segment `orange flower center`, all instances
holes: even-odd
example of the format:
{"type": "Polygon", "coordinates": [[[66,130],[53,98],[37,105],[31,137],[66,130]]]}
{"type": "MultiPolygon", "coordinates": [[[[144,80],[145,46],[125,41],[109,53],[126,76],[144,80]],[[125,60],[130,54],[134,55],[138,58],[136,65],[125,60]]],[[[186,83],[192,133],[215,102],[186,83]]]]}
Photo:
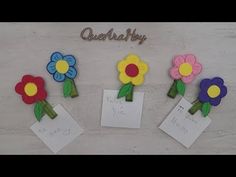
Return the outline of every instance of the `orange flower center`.
{"type": "Polygon", "coordinates": [[[38,90],[36,84],[32,83],[27,83],[24,88],[24,90],[27,96],[32,96],[36,95],[36,94],[38,90]]]}
{"type": "Polygon", "coordinates": [[[134,64],[130,64],[126,66],[125,73],[130,77],[134,77],[138,75],[139,74],[139,70],[138,67],[134,64]]]}

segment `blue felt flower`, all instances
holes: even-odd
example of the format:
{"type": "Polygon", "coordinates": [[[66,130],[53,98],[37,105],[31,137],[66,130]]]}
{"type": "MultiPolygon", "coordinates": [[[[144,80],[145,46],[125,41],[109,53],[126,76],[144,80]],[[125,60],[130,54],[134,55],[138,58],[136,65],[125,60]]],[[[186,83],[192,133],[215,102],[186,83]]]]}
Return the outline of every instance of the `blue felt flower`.
{"type": "Polygon", "coordinates": [[[62,82],[67,78],[73,79],[75,78],[77,74],[77,70],[75,68],[76,60],[74,56],[72,55],[67,55],[63,56],[60,52],[55,52],[51,55],[50,60],[51,61],[47,64],[47,68],[46,66],[48,72],[53,75],[54,80],[58,82],[62,82]]]}
{"type": "Polygon", "coordinates": [[[212,79],[203,79],[200,83],[200,88],[201,90],[199,94],[198,98],[202,103],[209,102],[212,106],[216,106],[220,104],[222,98],[226,96],[227,92],[227,88],[224,84],[224,80],[223,79],[219,77],[216,77],[212,79]]]}

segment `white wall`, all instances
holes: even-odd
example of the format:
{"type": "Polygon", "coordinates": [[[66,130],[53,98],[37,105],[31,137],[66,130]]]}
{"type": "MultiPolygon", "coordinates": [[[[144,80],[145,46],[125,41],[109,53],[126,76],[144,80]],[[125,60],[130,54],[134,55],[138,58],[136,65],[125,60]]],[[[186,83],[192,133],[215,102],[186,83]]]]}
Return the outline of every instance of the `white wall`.
{"type": "Polygon", "coordinates": [[[0,146],[0,154],[51,154],[51,152],[43,143],[29,128],[35,121],[33,113],[33,105],[25,105],[14,91],[14,87],[24,74],[39,75],[45,77],[48,93],[48,101],[53,105],[61,103],[84,129],[84,133],[58,153],[61,154],[177,154],[195,154],[236,153],[236,111],[235,106],[236,98],[236,23],[0,23],[0,146]],[[190,101],[194,100],[198,93],[198,85],[200,80],[205,77],[220,76],[224,78],[228,89],[228,94],[219,107],[213,108],[210,114],[212,123],[197,140],[190,149],[186,149],[159,129],[157,128],[181,97],[172,100],[165,96],[173,80],[167,75],[174,54],[193,53],[203,65],[203,71],[192,84],[188,85],[185,97],[190,101]],[[137,129],[105,128],[100,128],[100,118],[103,89],[117,89],[121,86],[117,76],[116,63],[130,52],[138,54],[144,60],[149,63],[150,71],[146,76],[145,84],[134,89],[138,91],[144,91],[145,95],[141,128],[137,129]],[[81,97],[73,99],[65,99],[62,95],[62,85],[54,81],[45,68],[49,60],[50,54],[55,51],[60,51],[66,54],[72,54],[77,57],[79,65],[79,76],[75,81],[81,97]],[[121,42],[113,41],[101,42],[97,41],[91,42],[84,41],[79,37],[82,29],[90,25],[97,32],[107,32],[112,26],[117,33],[123,33],[128,27],[137,29],[137,33],[146,34],[148,38],[141,46],[134,42],[121,42]]]}

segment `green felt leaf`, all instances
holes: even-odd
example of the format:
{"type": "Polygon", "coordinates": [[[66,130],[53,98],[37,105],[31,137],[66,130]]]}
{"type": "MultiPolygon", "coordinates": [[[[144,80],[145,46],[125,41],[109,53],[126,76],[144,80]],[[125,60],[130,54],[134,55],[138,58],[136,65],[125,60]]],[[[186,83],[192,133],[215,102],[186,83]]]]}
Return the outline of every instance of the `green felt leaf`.
{"type": "Polygon", "coordinates": [[[203,116],[206,117],[209,113],[211,109],[211,104],[208,102],[204,103],[202,106],[202,110],[201,108],[203,116]]]}
{"type": "Polygon", "coordinates": [[[118,98],[120,98],[126,96],[131,92],[133,87],[132,83],[126,83],[128,84],[124,84],[120,89],[118,94],[118,98]]]}
{"type": "Polygon", "coordinates": [[[66,97],[70,96],[70,95],[72,91],[72,83],[70,79],[66,79],[63,86],[63,91],[64,97],[66,97]]]}
{"type": "Polygon", "coordinates": [[[44,113],[43,106],[41,102],[37,102],[34,107],[34,113],[37,120],[40,121],[44,115],[44,113]]]}
{"type": "Polygon", "coordinates": [[[177,80],[177,90],[180,95],[184,96],[185,92],[185,85],[181,80],[177,80]]]}

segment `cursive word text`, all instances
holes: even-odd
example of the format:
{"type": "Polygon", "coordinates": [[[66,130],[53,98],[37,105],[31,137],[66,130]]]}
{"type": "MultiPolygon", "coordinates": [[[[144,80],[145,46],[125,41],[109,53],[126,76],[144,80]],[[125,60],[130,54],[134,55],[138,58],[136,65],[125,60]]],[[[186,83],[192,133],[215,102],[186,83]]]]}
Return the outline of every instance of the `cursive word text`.
{"type": "Polygon", "coordinates": [[[94,34],[94,32],[92,28],[90,27],[85,27],[81,32],[80,37],[84,40],[90,41],[94,40],[101,41],[112,40],[119,41],[123,41],[127,42],[129,40],[133,42],[137,41],[139,45],[143,44],[143,42],[147,39],[146,35],[141,35],[136,33],[136,29],[133,29],[133,30],[129,28],[127,29],[125,34],[119,34],[115,33],[113,28],[112,28],[106,33],[94,34]]]}

